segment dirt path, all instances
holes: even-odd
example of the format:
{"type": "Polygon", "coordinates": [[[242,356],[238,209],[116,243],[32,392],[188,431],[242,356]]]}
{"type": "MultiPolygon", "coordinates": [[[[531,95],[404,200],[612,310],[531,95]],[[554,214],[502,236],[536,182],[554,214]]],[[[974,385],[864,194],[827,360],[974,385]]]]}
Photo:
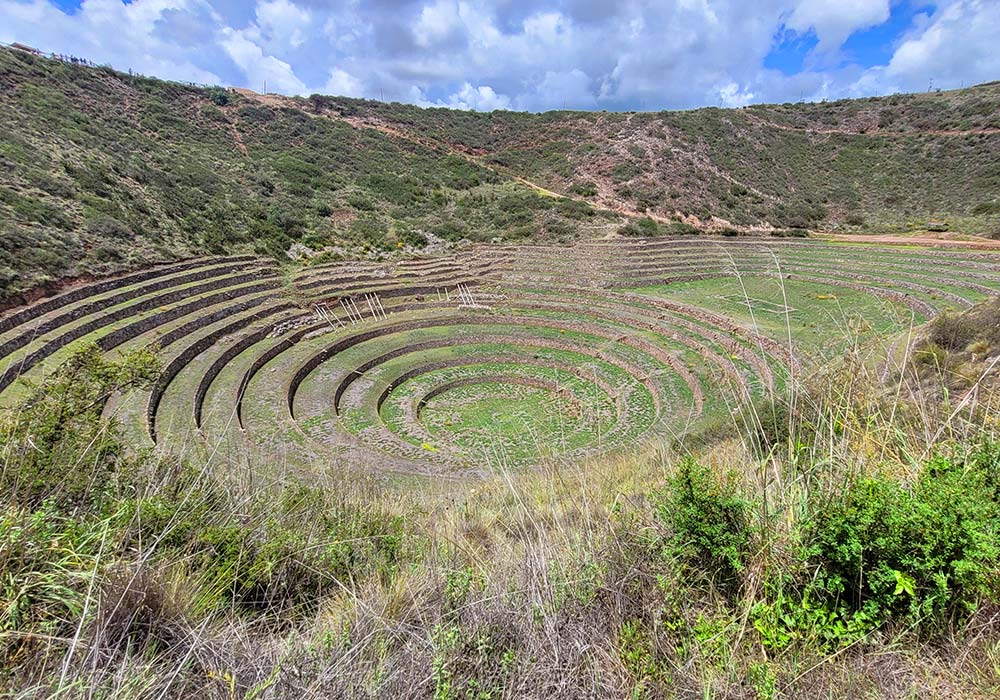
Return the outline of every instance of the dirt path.
{"type": "Polygon", "coordinates": [[[240,151],[244,157],[248,156],[248,150],[242,138],[238,128],[238,117],[226,119],[236,148],[240,151]]]}
{"type": "MultiPolygon", "coordinates": [[[[233,143],[235,143],[237,148],[245,157],[251,154],[247,149],[247,145],[243,142],[243,138],[240,134],[240,118],[237,116],[226,119],[226,121],[229,125],[229,130],[233,136],[233,143]]],[[[226,116],[229,117],[228,113],[226,116]]]]}
{"type": "Polygon", "coordinates": [[[866,126],[863,130],[859,128],[810,128],[777,123],[756,115],[750,114],[750,120],[759,126],[787,131],[827,135],[849,135],[879,137],[908,137],[926,135],[957,137],[1000,134],[1000,129],[991,127],[965,130],[931,129],[917,129],[903,132],[880,129],[877,125],[866,126]]]}
{"type": "Polygon", "coordinates": [[[834,242],[865,243],[892,245],[907,245],[911,246],[960,248],[988,250],[1000,250],[1000,241],[976,239],[940,238],[928,235],[907,236],[903,235],[879,234],[841,234],[817,232],[811,235],[812,238],[834,242]]]}

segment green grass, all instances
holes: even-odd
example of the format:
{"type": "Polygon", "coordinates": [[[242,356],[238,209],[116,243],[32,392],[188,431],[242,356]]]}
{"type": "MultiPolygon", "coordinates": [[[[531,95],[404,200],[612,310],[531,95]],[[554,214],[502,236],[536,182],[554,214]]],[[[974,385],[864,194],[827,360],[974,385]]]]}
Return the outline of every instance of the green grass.
{"type": "Polygon", "coordinates": [[[830,356],[838,353],[854,340],[870,338],[906,329],[912,316],[906,308],[876,297],[866,292],[802,281],[747,276],[740,279],[727,278],[675,283],[638,289],[634,291],[693,304],[737,320],[746,327],[752,328],[781,342],[787,342],[790,336],[794,345],[805,353],[821,356],[830,356]],[[791,310],[787,313],[774,313],[772,309],[784,307],[791,310]]]}

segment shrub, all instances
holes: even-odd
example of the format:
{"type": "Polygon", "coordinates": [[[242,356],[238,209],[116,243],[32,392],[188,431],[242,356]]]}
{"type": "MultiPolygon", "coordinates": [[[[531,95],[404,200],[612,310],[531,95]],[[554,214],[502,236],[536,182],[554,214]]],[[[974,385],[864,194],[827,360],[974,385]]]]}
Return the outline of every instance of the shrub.
{"type": "Polygon", "coordinates": [[[102,216],[88,222],[88,232],[99,238],[121,241],[129,239],[132,235],[130,229],[123,223],[117,219],[107,216],[102,216]]]}
{"type": "Polygon", "coordinates": [[[158,372],[156,356],[145,350],[134,351],[118,361],[108,361],[95,345],[80,350],[31,394],[22,410],[9,414],[0,426],[0,444],[8,446],[4,468],[0,473],[0,489],[12,501],[34,507],[48,499],[63,505],[77,507],[100,502],[124,458],[124,448],[117,431],[100,417],[107,398],[114,394],[148,386],[158,372]]]}
{"type": "Polygon", "coordinates": [[[915,484],[907,485],[883,477],[865,478],[852,485],[838,501],[817,506],[807,528],[807,558],[817,571],[816,593],[844,619],[859,618],[871,626],[895,619],[906,619],[933,630],[954,617],[961,617],[975,610],[980,600],[1000,595],[1000,503],[998,499],[998,449],[983,448],[966,461],[936,458],[924,466],[915,484]]]}
{"type": "Polygon", "coordinates": [[[689,458],[680,463],[677,475],[671,479],[657,509],[658,519],[670,528],[669,547],[671,551],[712,578],[719,587],[730,593],[735,592],[748,555],[751,541],[750,518],[750,503],[738,494],[735,487],[720,480],[711,469],[689,458]]]}
{"type": "Polygon", "coordinates": [[[569,189],[569,193],[585,197],[595,197],[598,193],[596,184],[590,181],[578,182],[573,184],[569,189]]]}
{"type": "Polygon", "coordinates": [[[821,204],[802,202],[782,203],[775,207],[771,215],[773,223],[784,227],[805,229],[827,217],[827,209],[821,204]]]}
{"type": "Polygon", "coordinates": [[[229,92],[225,89],[220,87],[209,88],[207,92],[208,97],[215,105],[224,106],[228,104],[230,100],[229,92]]]}
{"type": "Polygon", "coordinates": [[[633,221],[631,221],[617,231],[621,235],[633,237],[647,237],[654,236],[660,233],[660,228],[656,221],[648,217],[644,217],[633,221]]]}
{"type": "Polygon", "coordinates": [[[914,356],[914,361],[918,364],[934,368],[942,368],[948,361],[948,352],[937,344],[932,343],[927,343],[916,349],[914,356]]]}
{"type": "Polygon", "coordinates": [[[985,215],[1000,214],[1000,201],[992,201],[988,202],[982,202],[973,207],[972,212],[973,215],[985,215]]]}
{"type": "Polygon", "coordinates": [[[808,231],[801,228],[794,228],[790,229],[778,229],[772,230],[770,234],[772,237],[789,238],[805,238],[809,236],[808,231]]]}
{"type": "Polygon", "coordinates": [[[976,339],[979,330],[974,320],[965,314],[945,313],[936,317],[930,324],[930,341],[943,349],[954,351],[963,349],[976,339]]]}
{"type": "Polygon", "coordinates": [[[701,230],[697,227],[681,221],[674,221],[669,224],[668,230],[670,234],[681,235],[696,235],[701,233],[701,230]]]}
{"type": "Polygon", "coordinates": [[[160,494],[127,502],[132,528],[128,542],[133,547],[144,541],[158,541],[163,553],[183,558],[201,584],[198,607],[205,612],[233,605],[250,614],[279,612],[291,616],[312,611],[326,594],[341,591],[340,583],[390,575],[400,561],[405,536],[403,520],[374,506],[341,501],[317,489],[292,484],[279,492],[259,492],[251,502],[240,506],[242,514],[236,513],[225,485],[212,478],[200,480],[191,470],[181,470],[160,494]]]}
{"type": "Polygon", "coordinates": [[[0,595],[0,661],[6,662],[13,656],[31,656],[31,649],[42,645],[39,638],[71,633],[75,618],[81,613],[90,572],[94,571],[101,543],[102,531],[76,519],[60,515],[50,503],[32,512],[8,505],[0,515],[0,595]]]}
{"type": "Polygon", "coordinates": [[[758,458],[765,459],[780,449],[788,448],[793,441],[800,443],[811,441],[812,436],[798,411],[794,411],[788,400],[780,396],[760,397],[742,410],[741,423],[747,427],[744,433],[747,437],[750,447],[758,458]]]}

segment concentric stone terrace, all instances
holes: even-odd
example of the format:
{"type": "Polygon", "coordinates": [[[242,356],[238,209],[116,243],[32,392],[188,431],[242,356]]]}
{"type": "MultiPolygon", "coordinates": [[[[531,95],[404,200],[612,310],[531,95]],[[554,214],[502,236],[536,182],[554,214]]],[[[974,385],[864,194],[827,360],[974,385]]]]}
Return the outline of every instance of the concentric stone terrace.
{"type": "Polygon", "coordinates": [[[244,256],[193,260],[90,284],[6,313],[0,320],[0,401],[9,406],[86,342],[108,352],[147,346],[159,349],[164,371],[150,392],[116,398],[109,406],[139,443],[203,450],[234,460],[252,450],[301,466],[331,465],[455,476],[545,458],[569,459],[640,445],[652,435],[675,436],[706,416],[730,411],[743,398],[773,389],[818,358],[838,351],[852,334],[890,332],[950,308],[962,308],[1000,290],[1000,257],[991,254],[828,244],[810,240],[696,238],[597,240],[571,247],[468,247],[448,256],[392,262],[346,262],[306,267],[287,282],[273,261],[244,256]]]}

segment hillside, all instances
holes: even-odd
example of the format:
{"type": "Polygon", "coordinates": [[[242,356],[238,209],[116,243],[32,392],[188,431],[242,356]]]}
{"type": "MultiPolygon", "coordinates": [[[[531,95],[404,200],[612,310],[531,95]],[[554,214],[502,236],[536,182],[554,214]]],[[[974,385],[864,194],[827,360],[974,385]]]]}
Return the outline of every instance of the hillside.
{"type": "Polygon", "coordinates": [[[319,119],[299,109],[274,107],[219,89],[206,90],[65,63],[3,48],[0,61],[0,297],[66,276],[92,275],[200,253],[249,252],[280,256],[297,242],[314,250],[339,244],[353,249],[422,247],[435,236],[447,240],[570,236],[597,215],[587,204],[551,198],[463,158],[336,120],[319,119]]]}
{"type": "Polygon", "coordinates": [[[897,230],[926,224],[929,218],[945,219],[954,227],[973,232],[997,231],[1000,184],[1000,82],[955,91],[819,103],[750,106],[744,109],[707,109],[653,113],[557,112],[535,115],[504,112],[478,114],[345,99],[330,100],[327,107],[365,123],[420,134],[478,155],[480,161],[505,172],[517,173],[562,193],[576,194],[602,207],[663,217],[682,216],[701,226],[715,217],[738,227],[755,226],[897,230]]]}
{"type": "MultiPolygon", "coordinates": [[[[418,250],[440,241],[561,240],[616,231],[628,217],[647,216],[661,223],[659,232],[684,229],[678,220],[704,228],[842,228],[883,231],[922,227],[941,219],[954,231],[991,235],[1000,225],[1000,85],[994,83],[958,91],[841,102],[653,113],[473,113],[330,97],[286,98],[199,88],[61,62],[3,48],[0,55],[0,292],[4,298],[65,277],[87,277],[203,253],[250,252],[284,258],[323,252],[322,259],[374,250],[418,250]]],[[[643,233],[657,232],[648,220],[643,233]]]]}

